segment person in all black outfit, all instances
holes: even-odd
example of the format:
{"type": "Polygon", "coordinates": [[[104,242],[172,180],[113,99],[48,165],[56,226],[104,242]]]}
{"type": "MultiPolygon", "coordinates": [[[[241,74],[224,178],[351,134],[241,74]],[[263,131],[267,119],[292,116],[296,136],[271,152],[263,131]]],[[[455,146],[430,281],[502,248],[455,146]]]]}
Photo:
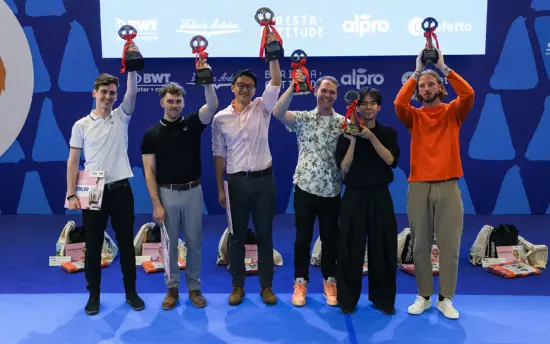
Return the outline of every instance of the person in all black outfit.
{"type": "Polygon", "coordinates": [[[394,177],[392,169],[396,167],[400,153],[396,131],[392,128],[381,124],[375,119],[382,105],[382,96],[378,90],[366,88],[360,91],[360,99],[357,110],[363,121],[362,132],[353,136],[342,134],[336,150],[336,160],[344,177],[345,191],[342,201],[337,259],[338,271],[337,283],[338,299],[343,313],[352,313],[357,305],[361,293],[366,242],[368,236],[368,269],[369,299],[376,308],[387,314],[395,314],[394,306],[396,290],[397,256],[397,227],[392,198],[388,188],[394,177]]]}

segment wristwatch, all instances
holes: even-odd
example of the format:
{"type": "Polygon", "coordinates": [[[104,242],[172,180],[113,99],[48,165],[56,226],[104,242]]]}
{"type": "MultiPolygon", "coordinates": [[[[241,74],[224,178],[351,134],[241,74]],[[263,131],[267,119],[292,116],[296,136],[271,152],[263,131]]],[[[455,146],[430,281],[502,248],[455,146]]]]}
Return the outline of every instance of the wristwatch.
{"type": "Polygon", "coordinates": [[[72,194],[73,195],[68,196],[66,199],[69,201],[74,198],[76,198],[76,195],[72,194]]]}

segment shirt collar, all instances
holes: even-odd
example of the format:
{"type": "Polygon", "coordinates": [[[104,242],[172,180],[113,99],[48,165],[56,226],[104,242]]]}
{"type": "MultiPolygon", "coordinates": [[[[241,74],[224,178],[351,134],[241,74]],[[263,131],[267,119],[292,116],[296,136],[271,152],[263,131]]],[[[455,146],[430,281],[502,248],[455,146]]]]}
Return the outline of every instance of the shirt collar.
{"type": "Polygon", "coordinates": [[[168,126],[180,123],[183,121],[183,117],[181,115],[179,118],[172,122],[168,121],[163,118],[160,121],[161,124],[165,126],[168,126]]]}
{"type": "MultiPolygon", "coordinates": [[[[91,111],[89,115],[92,120],[103,119],[102,117],[97,115],[92,111],[91,111]]],[[[111,113],[104,119],[106,120],[110,117],[112,116],[113,111],[109,112],[111,113]]]]}

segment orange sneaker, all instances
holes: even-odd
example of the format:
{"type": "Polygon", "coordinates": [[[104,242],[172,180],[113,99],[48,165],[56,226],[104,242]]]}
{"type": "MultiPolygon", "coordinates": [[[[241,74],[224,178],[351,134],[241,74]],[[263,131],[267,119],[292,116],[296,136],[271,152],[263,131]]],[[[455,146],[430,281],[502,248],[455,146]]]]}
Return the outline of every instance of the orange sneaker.
{"type": "Polygon", "coordinates": [[[337,288],[335,279],[332,277],[330,277],[326,280],[323,279],[324,293],[324,295],[327,300],[327,304],[331,306],[338,306],[337,293],[337,288]]]}
{"type": "Polygon", "coordinates": [[[298,307],[305,306],[306,302],[307,287],[307,283],[304,278],[299,278],[295,280],[294,287],[294,292],[292,296],[292,300],[291,301],[293,305],[298,307]]]}

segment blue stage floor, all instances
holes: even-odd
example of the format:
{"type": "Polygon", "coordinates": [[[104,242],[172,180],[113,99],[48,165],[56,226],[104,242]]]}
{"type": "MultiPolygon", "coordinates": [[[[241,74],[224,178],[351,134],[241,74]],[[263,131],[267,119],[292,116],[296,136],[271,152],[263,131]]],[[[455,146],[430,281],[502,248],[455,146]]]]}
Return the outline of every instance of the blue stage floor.
{"type": "MultiPolygon", "coordinates": [[[[483,225],[514,224],[520,229],[520,234],[533,243],[550,245],[550,216],[466,216],[461,251],[457,295],[453,302],[462,317],[457,321],[445,319],[435,307],[421,316],[409,316],[406,309],[414,300],[416,289],[414,276],[398,271],[396,315],[386,316],[373,309],[368,300],[368,276],[364,276],[363,293],[357,312],[352,315],[343,315],[339,309],[327,306],[323,297],[320,269],[312,266],[307,307],[297,308],[290,304],[293,280],[294,217],[290,214],[277,216],[274,223],[274,246],[283,256],[284,266],[276,268],[273,286],[280,302],[275,306],[269,307],[260,302],[258,276],[247,277],[245,303],[233,308],[226,303],[231,287],[231,278],[226,266],[215,266],[218,243],[225,226],[225,216],[205,215],[204,224],[202,289],[210,303],[205,309],[196,309],[188,303],[185,284],[180,288],[181,305],[172,312],[159,309],[166,290],[161,273],[148,275],[139,266],[137,289],[148,305],[143,312],[135,312],[125,303],[118,256],[112,265],[102,270],[102,311],[92,318],[83,312],[87,298],[84,273],[68,274],[61,267],[48,267],[48,256],[55,255],[55,243],[65,223],[72,218],[80,225],[79,216],[2,216],[0,221],[0,265],[0,343],[266,343],[493,343],[521,344],[526,343],[550,343],[550,277],[545,270],[541,275],[508,280],[470,265],[467,258],[470,246],[483,225]]],[[[144,223],[150,221],[150,216],[137,216],[135,232],[144,223]]],[[[407,226],[406,217],[398,216],[399,230],[407,226]]],[[[434,281],[437,290],[437,276],[434,281]]]]}
{"type": "Polygon", "coordinates": [[[87,294],[71,294],[25,295],[0,294],[0,321],[3,344],[90,343],[329,343],[426,343],[510,344],[548,343],[550,332],[550,297],[530,296],[487,296],[459,295],[454,303],[461,312],[461,317],[458,321],[446,319],[434,308],[419,316],[411,316],[406,313],[406,308],[414,299],[414,295],[399,295],[397,299],[397,313],[393,316],[385,316],[370,307],[367,300],[362,299],[358,311],[351,315],[344,315],[336,308],[327,306],[321,294],[309,295],[308,307],[296,308],[290,304],[290,294],[280,294],[281,302],[274,306],[267,306],[262,303],[258,294],[248,294],[240,306],[234,307],[227,305],[227,294],[206,294],[210,305],[203,309],[197,309],[188,303],[186,295],[182,295],[180,307],[166,312],[159,307],[164,294],[142,294],[147,306],[141,313],[134,311],[124,302],[124,294],[102,294],[102,312],[92,317],[85,315],[82,308],[87,299],[87,294]]]}

